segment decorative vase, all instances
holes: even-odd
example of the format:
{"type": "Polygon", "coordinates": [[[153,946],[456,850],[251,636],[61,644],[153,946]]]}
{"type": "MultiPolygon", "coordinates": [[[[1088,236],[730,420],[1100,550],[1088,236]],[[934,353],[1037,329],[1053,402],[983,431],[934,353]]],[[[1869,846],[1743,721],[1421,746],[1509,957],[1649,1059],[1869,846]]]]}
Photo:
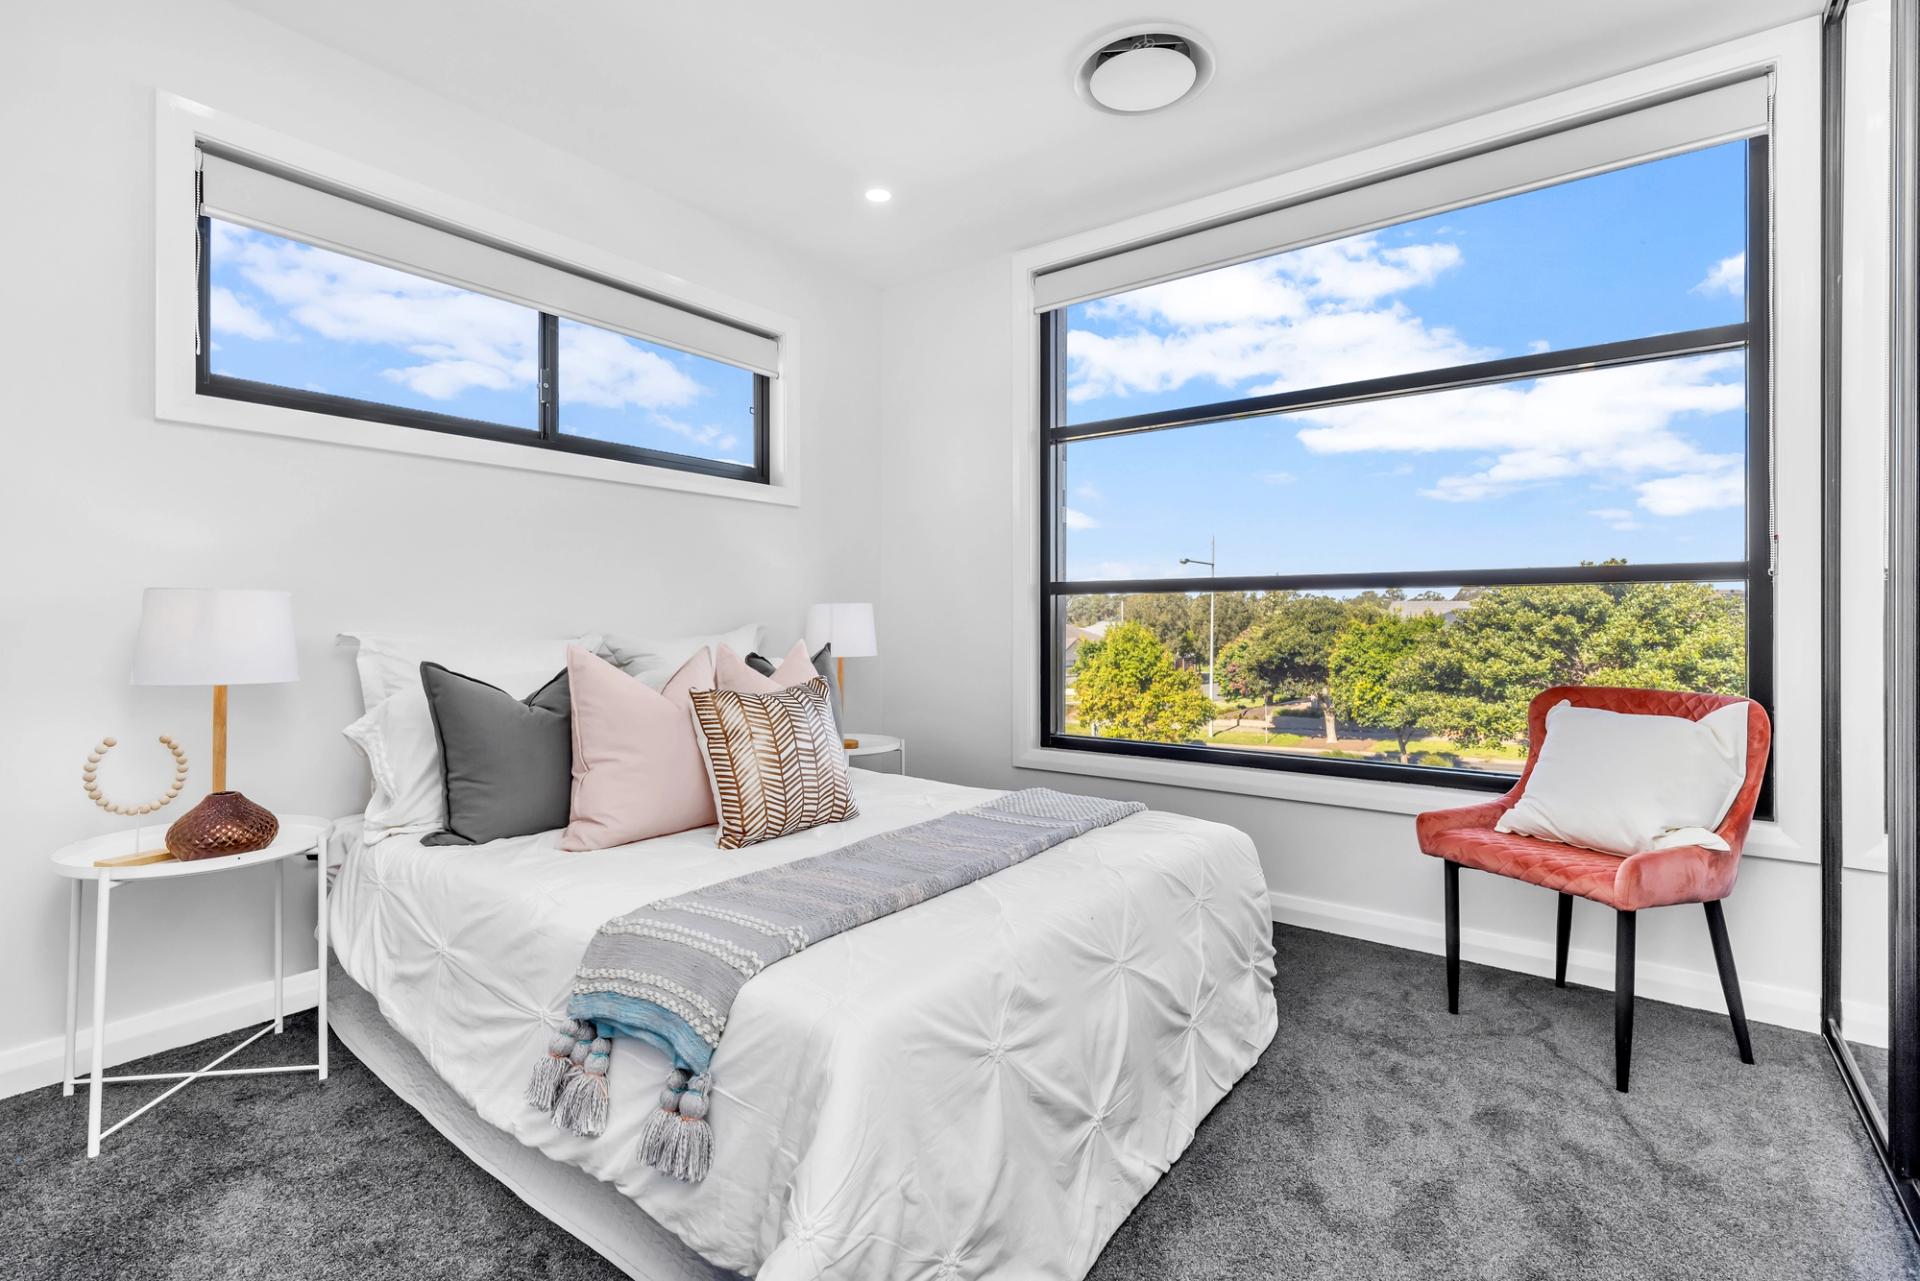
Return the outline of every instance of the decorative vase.
{"type": "Polygon", "coordinates": [[[217,791],[209,794],[168,829],[165,839],[166,848],[177,859],[185,861],[256,851],[269,845],[278,833],[278,820],[273,814],[236,791],[217,791]]]}

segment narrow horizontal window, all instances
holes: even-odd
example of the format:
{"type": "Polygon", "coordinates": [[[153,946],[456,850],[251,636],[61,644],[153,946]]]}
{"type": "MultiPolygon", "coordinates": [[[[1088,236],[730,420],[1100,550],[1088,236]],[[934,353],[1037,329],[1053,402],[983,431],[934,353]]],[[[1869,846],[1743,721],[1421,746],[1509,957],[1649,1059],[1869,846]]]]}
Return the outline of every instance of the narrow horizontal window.
{"type": "Polygon", "coordinates": [[[245,159],[204,152],[195,227],[199,246],[197,389],[200,394],[762,483],[770,481],[770,381],[778,375],[779,343],[775,337],[290,176],[245,159]]]}

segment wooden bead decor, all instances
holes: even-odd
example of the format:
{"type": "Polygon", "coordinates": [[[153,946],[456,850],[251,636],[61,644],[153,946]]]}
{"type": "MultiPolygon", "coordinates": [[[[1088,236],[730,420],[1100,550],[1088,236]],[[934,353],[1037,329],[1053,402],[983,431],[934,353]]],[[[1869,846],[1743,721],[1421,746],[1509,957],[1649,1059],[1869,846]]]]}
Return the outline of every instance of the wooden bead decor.
{"type": "Polygon", "coordinates": [[[88,755],[82,778],[86,794],[94,803],[107,812],[124,816],[143,816],[159,811],[176,799],[184,788],[189,768],[185,751],[173,737],[162,733],[158,740],[173,755],[176,772],[166,794],[156,801],[138,805],[121,805],[107,799],[102,793],[97,776],[98,769],[108,752],[118,745],[113,736],[103,737],[88,755]]]}

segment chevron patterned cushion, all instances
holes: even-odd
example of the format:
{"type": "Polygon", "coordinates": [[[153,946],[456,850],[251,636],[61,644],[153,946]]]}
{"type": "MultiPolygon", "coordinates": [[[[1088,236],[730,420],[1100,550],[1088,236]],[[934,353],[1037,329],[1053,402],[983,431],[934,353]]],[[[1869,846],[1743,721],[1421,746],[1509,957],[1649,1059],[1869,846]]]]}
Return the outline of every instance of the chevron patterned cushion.
{"type": "Polygon", "coordinates": [[[772,692],[756,693],[719,689],[690,692],[719,822],[718,846],[729,850],[857,816],[848,776],[847,759],[831,711],[826,682],[817,677],[802,684],[772,692]]]}

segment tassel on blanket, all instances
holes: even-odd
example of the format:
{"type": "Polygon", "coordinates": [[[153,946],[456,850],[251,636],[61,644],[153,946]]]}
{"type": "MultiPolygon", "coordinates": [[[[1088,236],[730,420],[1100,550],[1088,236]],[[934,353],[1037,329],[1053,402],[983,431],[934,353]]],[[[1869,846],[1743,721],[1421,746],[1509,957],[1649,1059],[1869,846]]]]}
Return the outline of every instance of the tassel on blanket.
{"type": "Polygon", "coordinates": [[[644,1126],[638,1153],[640,1160],[672,1178],[691,1183],[702,1181],[710,1171],[712,1155],[712,1132],[707,1117],[711,1075],[691,1076],[685,1069],[675,1069],[662,1092],[660,1104],[644,1126]]]}
{"type": "Polygon", "coordinates": [[[527,1102],[541,1111],[551,1111],[572,1065],[572,1051],[582,1035],[583,1025],[569,1019],[551,1036],[546,1056],[537,1067],[529,1082],[526,1093],[527,1102]]]}
{"type": "MultiPolygon", "coordinates": [[[[569,1057],[571,1065],[553,1106],[552,1121],[556,1127],[584,1137],[596,1137],[604,1131],[609,1112],[609,1096],[606,1076],[610,1060],[610,1040],[594,1035],[591,1040],[577,1040],[569,1057]]],[[[594,1026],[587,1022],[584,1026],[591,1035],[594,1026]]]]}

